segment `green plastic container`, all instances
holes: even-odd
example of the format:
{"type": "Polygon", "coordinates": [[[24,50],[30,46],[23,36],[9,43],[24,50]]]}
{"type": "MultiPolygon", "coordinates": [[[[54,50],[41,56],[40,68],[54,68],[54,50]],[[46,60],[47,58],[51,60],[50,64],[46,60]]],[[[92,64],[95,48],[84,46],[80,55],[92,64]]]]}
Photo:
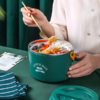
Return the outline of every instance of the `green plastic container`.
{"type": "Polygon", "coordinates": [[[58,82],[63,81],[67,79],[68,79],[67,73],[69,70],[69,68],[72,64],[72,59],[70,57],[70,52],[69,52],[65,54],[58,55],[48,54],[50,55],[46,54],[43,54],[35,52],[33,52],[30,48],[35,41],[31,42],[28,46],[29,59],[30,67],[30,72],[32,76],[33,77],[38,80],[45,82],[58,82]]]}
{"type": "Polygon", "coordinates": [[[92,90],[85,87],[77,86],[63,86],[65,87],[56,88],[58,89],[54,90],[50,98],[48,99],[51,100],[99,100],[99,97],[97,93],[92,90]]]}

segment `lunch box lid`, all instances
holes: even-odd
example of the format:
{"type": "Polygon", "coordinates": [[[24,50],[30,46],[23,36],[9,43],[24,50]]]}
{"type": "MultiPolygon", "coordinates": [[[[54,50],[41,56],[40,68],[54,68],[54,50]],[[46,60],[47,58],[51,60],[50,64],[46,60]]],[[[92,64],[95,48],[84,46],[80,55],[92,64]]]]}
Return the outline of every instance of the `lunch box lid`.
{"type": "Polygon", "coordinates": [[[79,86],[65,86],[63,87],[57,88],[57,89],[53,91],[52,95],[50,96],[49,100],[99,100],[99,97],[97,93],[92,90],[85,87],[79,86]]]}

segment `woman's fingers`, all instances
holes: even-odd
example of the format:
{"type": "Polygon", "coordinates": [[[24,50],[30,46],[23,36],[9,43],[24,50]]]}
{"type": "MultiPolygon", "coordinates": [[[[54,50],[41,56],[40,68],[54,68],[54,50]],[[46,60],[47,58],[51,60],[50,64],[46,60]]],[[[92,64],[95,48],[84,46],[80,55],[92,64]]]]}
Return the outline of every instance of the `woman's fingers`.
{"type": "Polygon", "coordinates": [[[29,23],[33,23],[34,22],[32,18],[24,14],[23,17],[24,22],[26,19],[29,23]]]}
{"type": "Polygon", "coordinates": [[[80,73],[86,70],[87,70],[88,66],[87,68],[87,64],[85,65],[84,65],[76,69],[72,70],[67,73],[68,75],[72,75],[80,73]]]}
{"type": "Polygon", "coordinates": [[[22,9],[21,7],[21,12],[24,14],[29,15],[27,14],[31,13],[31,8],[30,7],[26,7],[30,10],[28,12],[25,8],[24,6],[22,9]]]}
{"type": "Polygon", "coordinates": [[[24,22],[24,24],[28,26],[29,27],[37,27],[37,25],[35,24],[29,24],[24,22]]]}
{"type": "Polygon", "coordinates": [[[34,22],[30,22],[30,21],[23,18],[23,20],[24,24],[28,26],[29,27],[37,27],[37,26],[34,22]]]}
{"type": "Polygon", "coordinates": [[[37,25],[35,24],[29,24],[26,26],[31,27],[37,27],[37,25]]]}
{"type": "MultiPolygon", "coordinates": [[[[26,26],[27,25],[27,26],[32,26],[31,24],[34,24],[34,22],[33,19],[31,18],[31,15],[32,13],[31,12],[36,13],[34,12],[36,9],[32,9],[32,8],[28,7],[27,8],[30,10],[30,12],[27,11],[24,7],[23,8],[21,8],[21,11],[23,15],[23,20],[26,26]],[[31,9],[32,9],[32,10],[31,9]]],[[[34,26],[34,25],[33,26],[34,26]]]]}
{"type": "Polygon", "coordinates": [[[27,23],[27,25],[30,24],[35,24],[32,20],[32,22],[27,19],[26,20],[23,16],[23,19],[24,23],[27,23]]]}
{"type": "Polygon", "coordinates": [[[26,24],[33,23],[23,17],[23,19],[24,23],[28,23],[26,24]]]}
{"type": "Polygon", "coordinates": [[[86,63],[85,59],[82,60],[75,64],[70,67],[69,70],[74,70],[85,65],[86,63]]]}
{"type": "Polygon", "coordinates": [[[28,12],[25,8],[24,6],[22,9],[21,7],[21,12],[24,14],[28,15],[29,14],[36,14],[38,11],[38,9],[27,7],[29,10],[28,12]]]}
{"type": "Polygon", "coordinates": [[[31,17],[32,14],[34,17],[40,25],[40,26],[44,24],[42,23],[46,23],[44,22],[47,21],[46,17],[44,15],[40,10],[28,7],[28,8],[30,11],[29,13],[24,7],[20,9],[22,10],[21,11],[23,15],[23,20],[25,24],[26,25],[32,27],[37,27],[37,26],[31,17]],[[33,24],[32,25],[32,23],[33,23],[33,24]]]}
{"type": "Polygon", "coordinates": [[[38,9],[32,8],[31,10],[31,14],[36,14],[40,11],[38,9]]]}
{"type": "Polygon", "coordinates": [[[83,58],[88,54],[85,52],[80,52],[76,54],[76,57],[79,58],[83,58]]]}
{"type": "Polygon", "coordinates": [[[90,69],[88,69],[84,71],[76,74],[70,75],[69,76],[69,77],[73,78],[86,76],[91,74],[90,69]]]}

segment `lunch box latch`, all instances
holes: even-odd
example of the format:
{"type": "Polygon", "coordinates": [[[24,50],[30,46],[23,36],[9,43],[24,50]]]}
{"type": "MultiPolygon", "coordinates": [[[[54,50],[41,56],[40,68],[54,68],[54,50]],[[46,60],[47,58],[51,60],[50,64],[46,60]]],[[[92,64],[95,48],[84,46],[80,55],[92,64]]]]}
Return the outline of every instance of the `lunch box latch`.
{"type": "Polygon", "coordinates": [[[70,53],[70,57],[72,60],[73,61],[74,61],[76,56],[74,52],[72,50],[70,53]]]}

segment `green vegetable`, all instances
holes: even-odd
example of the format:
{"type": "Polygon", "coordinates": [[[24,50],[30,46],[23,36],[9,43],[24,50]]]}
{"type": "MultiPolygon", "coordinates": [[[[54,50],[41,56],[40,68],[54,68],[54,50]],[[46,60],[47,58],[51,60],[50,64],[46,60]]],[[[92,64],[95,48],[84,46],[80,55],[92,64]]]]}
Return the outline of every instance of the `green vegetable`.
{"type": "Polygon", "coordinates": [[[38,53],[42,53],[43,52],[39,49],[38,53]]]}
{"type": "Polygon", "coordinates": [[[0,5],[0,20],[5,20],[6,14],[6,13],[0,5]]]}

